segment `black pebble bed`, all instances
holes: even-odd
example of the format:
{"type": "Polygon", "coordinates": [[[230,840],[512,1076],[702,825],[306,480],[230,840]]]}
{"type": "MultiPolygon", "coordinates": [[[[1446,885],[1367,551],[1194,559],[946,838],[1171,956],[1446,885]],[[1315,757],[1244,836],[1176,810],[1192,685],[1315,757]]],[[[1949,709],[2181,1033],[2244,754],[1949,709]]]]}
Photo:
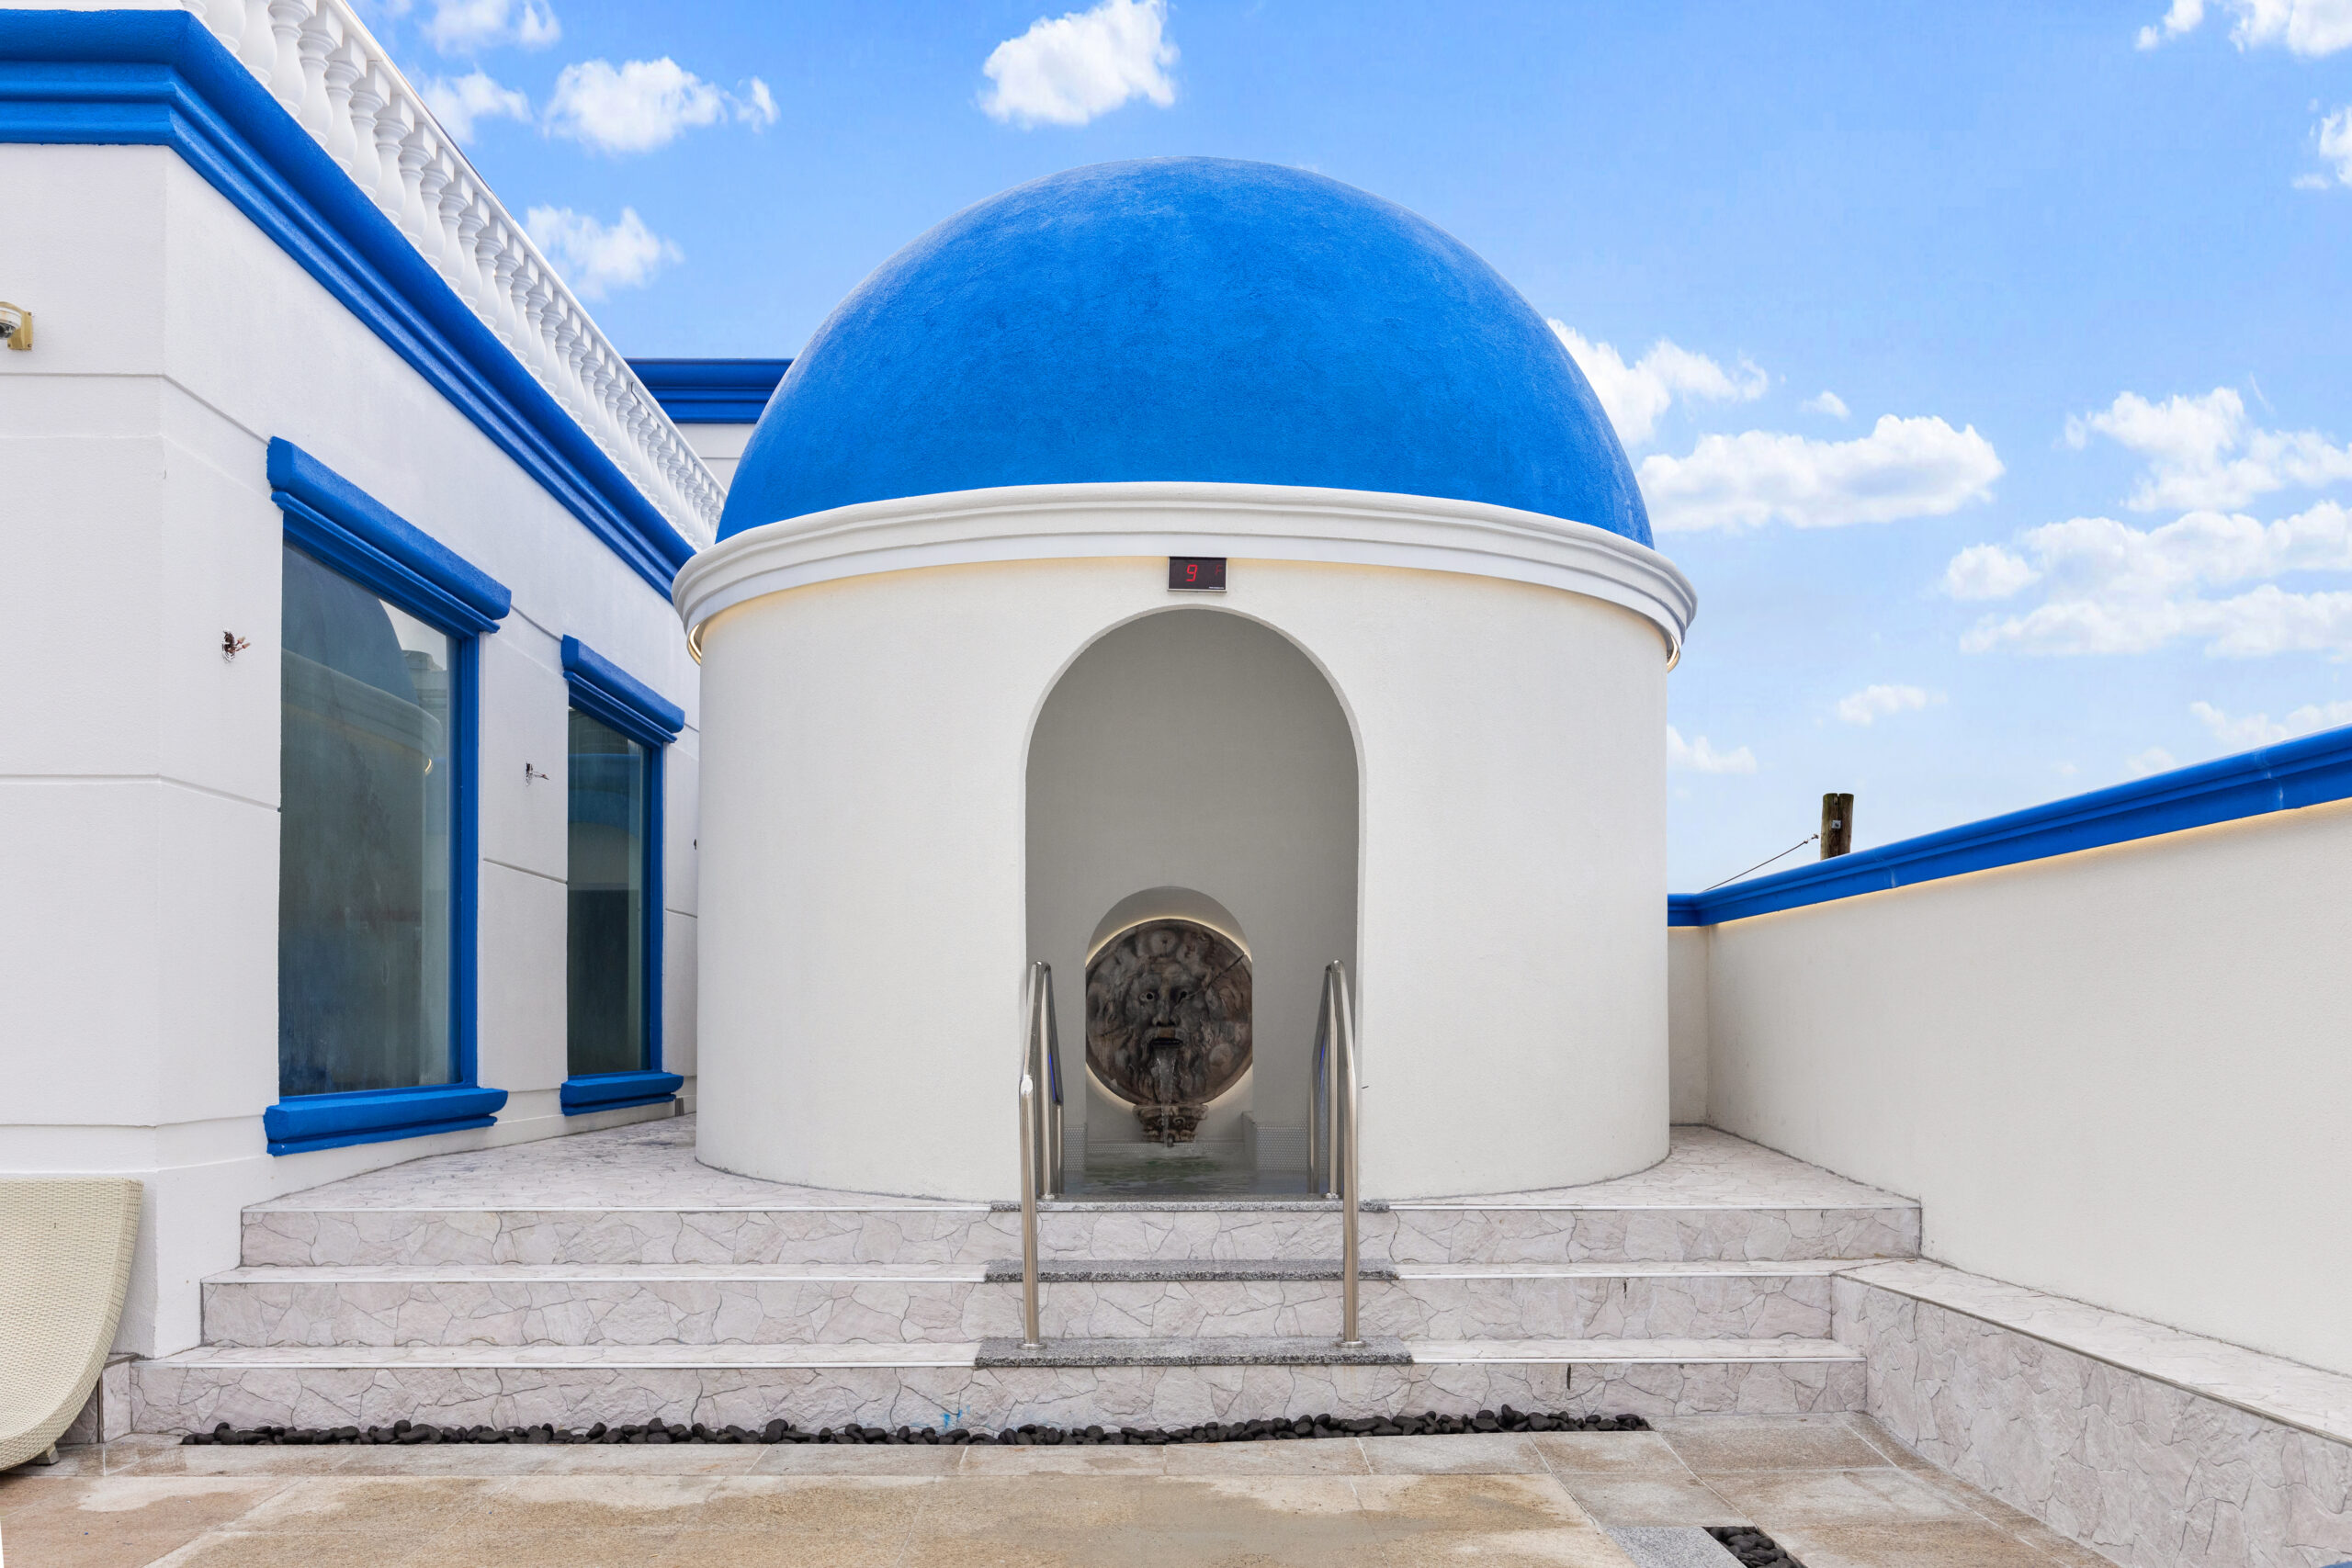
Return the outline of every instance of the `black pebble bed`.
{"type": "Polygon", "coordinates": [[[1122,1446],[1466,1433],[1634,1431],[1649,1429],[1639,1416],[1579,1416],[1521,1413],[1507,1405],[1471,1416],[1413,1415],[1347,1419],[1320,1416],[1169,1428],[1103,1427],[1065,1428],[1031,1424],[990,1433],[967,1428],[846,1426],[808,1430],[776,1418],[757,1428],[655,1422],[610,1425],[599,1422],[584,1430],[535,1427],[445,1426],[401,1420],[388,1427],[291,1427],[276,1426],[239,1428],[226,1424],[182,1438],[183,1445],[262,1446],[477,1444],[748,1444],[809,1443],[897,1445],[1122,1446]]]}
{"type": "Polygon", "coordinates": [[[1785,1551],[1769,1535],[1748,1527],[1708,1527],[1708,1532],[1747,1568],[1804,1568],[1804,1564],[1785,1551]]]}

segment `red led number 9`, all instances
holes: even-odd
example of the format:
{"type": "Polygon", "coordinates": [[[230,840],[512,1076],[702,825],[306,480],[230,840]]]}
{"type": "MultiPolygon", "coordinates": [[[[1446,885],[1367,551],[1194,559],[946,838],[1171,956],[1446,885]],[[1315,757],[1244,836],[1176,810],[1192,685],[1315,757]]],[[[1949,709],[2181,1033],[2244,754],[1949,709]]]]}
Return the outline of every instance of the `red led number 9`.
{"type": "Polygon", "coordinates": [[[1190,582],[1196,581],[1198,578],[1199,568],[1197,563],[1187,563],[1184,571],[1185,581],[1190,582]]]}

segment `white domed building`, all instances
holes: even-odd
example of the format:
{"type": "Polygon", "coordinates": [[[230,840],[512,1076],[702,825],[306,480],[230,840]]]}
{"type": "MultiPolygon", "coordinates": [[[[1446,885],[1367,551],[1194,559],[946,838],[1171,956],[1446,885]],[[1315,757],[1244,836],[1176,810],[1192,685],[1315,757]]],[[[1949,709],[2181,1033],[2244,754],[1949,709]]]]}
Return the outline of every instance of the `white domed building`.
{"type": "Polygon", "coordinates": [[[1086,1068],[1068,1051],[1060,1186],[1209,1168],[1268,1192],[1305,1179],[1322,972],[1341,959],[1354,977],[1365,1082],[1361,1159],[1366,1190],[1400,1196],[1521,1190],[1598,1179],[1653,1164],[1668,1147],[1663,729],[1667,678],[1695,604],[1689,581],[1656,549],[1628,462],[1594,394],[1543,319],[1476,255],[1408,211],[1322,176],[1251,163],[1171,159],[1082,168],[1012,190],[952,218],[887,263],[836,310],[775,389],[736,472],[717,542],[681,571],[674,594],[703,664],[700,1155],[730,1171],[817,1186],[965,1198],[999,1197],[1015,1183],[1013,1071],[1026,965],[1051,964],[1059,1018],[1086,1021],[1086,1068]],[[1113,967],[1178,932],[1245,984],[1221,1010],[1232,1043],[1189,1085],[1174,1129],[1105,1040],[1113,967]]]}

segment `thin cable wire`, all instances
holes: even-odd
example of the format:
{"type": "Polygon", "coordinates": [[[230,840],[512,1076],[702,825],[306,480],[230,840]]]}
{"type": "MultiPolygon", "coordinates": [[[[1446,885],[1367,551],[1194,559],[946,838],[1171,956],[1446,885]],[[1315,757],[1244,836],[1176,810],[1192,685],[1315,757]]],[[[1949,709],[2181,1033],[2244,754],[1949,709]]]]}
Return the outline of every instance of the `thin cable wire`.
{"type": "Polygon", "coordinates": [[[1810,835],[1769,859],[1701,890],[1702,892],[1713,890],[1746,876],[1818,840],[1818,832],[1810,835]]]}

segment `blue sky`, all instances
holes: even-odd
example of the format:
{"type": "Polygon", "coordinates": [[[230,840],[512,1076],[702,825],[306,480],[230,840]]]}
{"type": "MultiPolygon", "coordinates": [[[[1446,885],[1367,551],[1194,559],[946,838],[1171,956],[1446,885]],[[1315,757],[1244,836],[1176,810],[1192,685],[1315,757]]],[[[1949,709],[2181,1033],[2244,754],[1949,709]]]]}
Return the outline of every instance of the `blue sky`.
{"type": "Polygon", "coordinates": [[[1107,158],[1205,152],[1311,167],[1415,209],[1481,253],[1570,339],[1628,441],[1666,550],[1697,583],[1702,609],[1672,688],[1672,886],[1690,890],[1727,876],[1811,832],[1824,790],[1854,791],[1860,844],[1885,841],[2352,718],[2352,0],[2154,0],[2107,6],[1516,6],[1110,1],[1071,15],[1030,5],[595,5],[569,0],[379,0],[370,17],[413,80],[434,88],[469,153],[631,354],[788,355],[865,273],[944,215],[1023,179],[1107,158]]]}

